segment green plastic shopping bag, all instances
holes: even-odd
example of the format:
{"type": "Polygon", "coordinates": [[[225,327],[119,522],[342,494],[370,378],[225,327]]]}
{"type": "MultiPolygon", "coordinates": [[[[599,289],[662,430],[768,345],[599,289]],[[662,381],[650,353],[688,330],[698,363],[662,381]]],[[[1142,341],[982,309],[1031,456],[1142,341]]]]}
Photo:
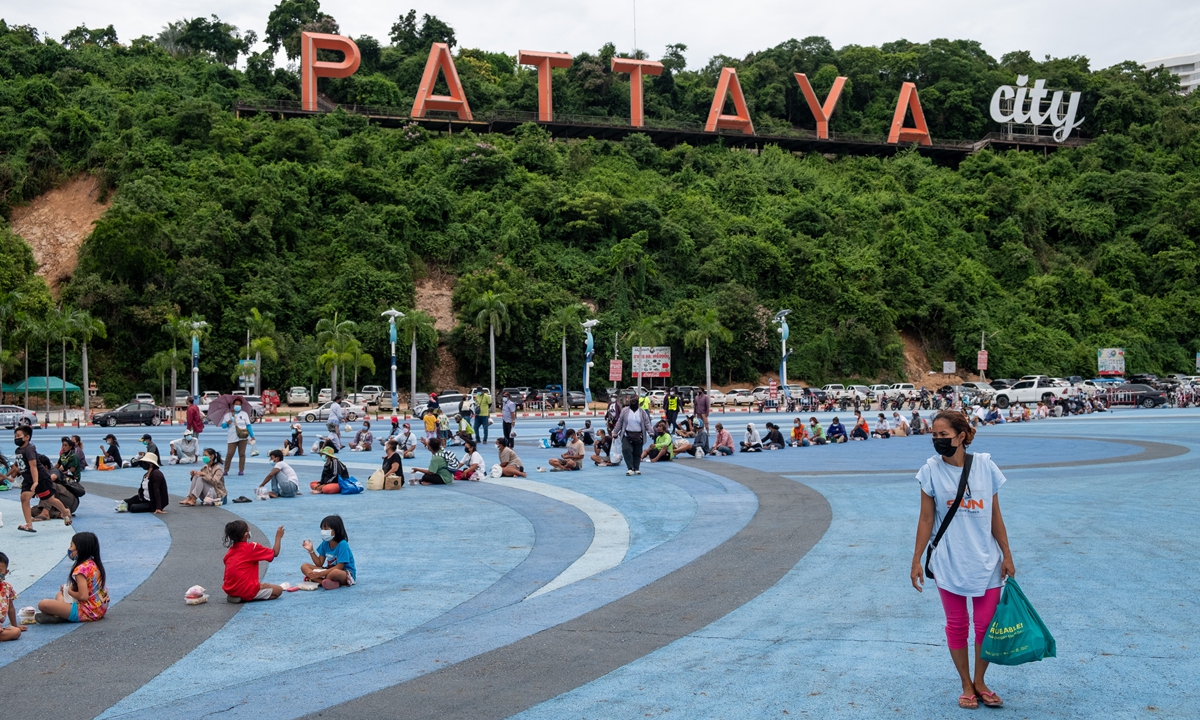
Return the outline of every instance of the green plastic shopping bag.
{"type": "Polygon", "coordinates": [[[1056,656],[1056,644],[1053,637],[1014,579],[1010,577],[1006,582],[1003,593],[981,648],[981,659],[992,663],[1004,665],[1018,665],[1056,656]]]}

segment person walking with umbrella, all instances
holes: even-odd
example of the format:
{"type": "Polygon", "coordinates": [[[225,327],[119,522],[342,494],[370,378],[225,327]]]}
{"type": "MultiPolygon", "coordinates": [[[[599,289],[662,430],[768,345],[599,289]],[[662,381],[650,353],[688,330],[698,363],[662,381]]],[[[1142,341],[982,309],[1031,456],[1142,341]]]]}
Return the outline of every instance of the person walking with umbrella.
{"type": "Polygon", "coordinates": [[[212,401],[209,407],[208,416],[210,421],[217,419],[221,428],[227,430],[227,450],[224,467],[224,474],[228,477],[235,449],[239,454],[239,475],[244,475],[246,450],[249,439],[254,436],[249,415],[243,409],[243,398],[232,395],[222,395],[212,401]]]}

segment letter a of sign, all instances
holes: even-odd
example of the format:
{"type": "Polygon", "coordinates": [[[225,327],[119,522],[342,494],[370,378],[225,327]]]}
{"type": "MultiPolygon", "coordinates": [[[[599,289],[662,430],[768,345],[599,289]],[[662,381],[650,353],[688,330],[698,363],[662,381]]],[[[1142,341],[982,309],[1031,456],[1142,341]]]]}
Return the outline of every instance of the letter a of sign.
{"type": "Polygon", "coordinates": [[[566,54],[520,50],[518,57],[519,65],[535,65],[538,69],[539,107],[539,121],[544,122],[551,122],[553,117],[552,110],[552,68],[569,68],[572,63],[572,56],[566,54]]]}
{"type": "Polygon", "coordinates": [[[705,132],[714,132],[719,129],[728,129],[741,130],[744,134],[753,135],[754,131],[752,123],[744,97],[734,68],[723,68],[717,86],[713,101],[705,128],[705,132]],[[728,115],[723,113],[726,95],[731,93],[736,115],[728,115]]]}
{"type": "Polygon", "coordinates": [[[358,69],[361,59],[359,48],[350,38],[338,35],[318,33],[301,32],[301,85],[302,107],[304,111],[314,112],[318,110],[317,95],[317,77],[348,77],[358,69]],[[343,52],[344,57],[341,62],[323,62],[316,59],[318,49],[343,52]]]}
{"type": "Polygon", "coordinates": [[[818,139],[829,139],[828,122],[835,108],[847,77],[836,77],[823,106],[819,103],[811,85],[805,74],[796,72],[795,77],[798,82],[804,96],[815,119],[818,139]]]}
{"type": "Polygon", "coordinates": [[[612,61],[612,71],[619,73],[630,73],[631,90],[631,126],[640,127],[644,126],[643,105],[643,75],[659,76],[663,71],[664,67],[660,62],[614,57],[612,61]]]}
{"type": "Polygon", "coordinates": [[[914,83],[906,82],[902,85],[888,138],[888,143],[915,142],[925,146],[931,146],[932,142],[919,100],[917,90],[914,83]],[[904,120],[908,109],[912,111],[915,127],[911,128],[904,127],[904,120]]]}
{"type": "Polygon", "coordinates": [[[460,119],[470,121],[473,117],[447,43],[433,43],[411,113],[411,117],[418,118],[425,117],[428,110],[455,111],[460,119]],[[434,95],[433,90],[440,71],[443,73],[450,93],[449,97],[434,95]]]}

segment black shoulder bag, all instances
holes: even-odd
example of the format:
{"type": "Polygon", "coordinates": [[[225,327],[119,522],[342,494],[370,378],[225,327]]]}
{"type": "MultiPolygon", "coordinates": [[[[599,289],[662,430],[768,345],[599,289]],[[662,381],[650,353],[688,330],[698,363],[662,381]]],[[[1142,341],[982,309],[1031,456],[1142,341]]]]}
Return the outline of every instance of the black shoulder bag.
{"type": "Polygon", "coordinates": [[[973,458],[973,454],[966,454],[956,496],[947,513],[943,519],[937,532],[926,552],[924,569],[927,577],[931,579],[936,579],[930,568],[931,555],[939,543],[961,504],[968,484],[968,479],[973,458]]]}

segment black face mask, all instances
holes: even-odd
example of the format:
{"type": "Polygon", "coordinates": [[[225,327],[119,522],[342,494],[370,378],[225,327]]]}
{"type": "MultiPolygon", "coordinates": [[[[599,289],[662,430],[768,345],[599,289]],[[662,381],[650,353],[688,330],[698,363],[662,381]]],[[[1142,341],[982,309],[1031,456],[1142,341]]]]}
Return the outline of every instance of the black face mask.
{"type": "Polygon", "coordinates": [[[24,438],[18,437],[14,437],[14,445],[19,448],[23,446],[26,442],[24,438]]]}
{"type": "Polygon", "coordinates": [[[952,444],[952,438],[933,438],[933,445],[936,452],[940,455],[946,457],[950,457],[956,454],[958,447],[952,444]]]}

